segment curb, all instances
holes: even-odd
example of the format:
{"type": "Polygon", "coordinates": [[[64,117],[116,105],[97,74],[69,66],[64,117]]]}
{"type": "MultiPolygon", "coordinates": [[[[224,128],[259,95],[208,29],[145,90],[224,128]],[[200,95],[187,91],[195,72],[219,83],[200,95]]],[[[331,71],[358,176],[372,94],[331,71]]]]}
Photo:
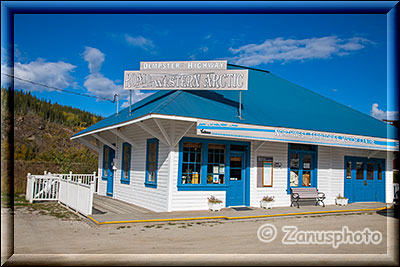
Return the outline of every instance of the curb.
{"type": "Polygon", "coordinates": [[[264,218],[276,217],[293,216],[303,215],[318,214],[341,213],[356,212],[371,211],[375,211],[391,209],[393,207],[380,207],[382,208],[363,209],[341,210],[322,211],[306,212],[291,213],[277,214],[264,215],[242,216],[233,217],[229,216],[222,216],[200,217],[178,218],[156,219],[137,220],[117,221],[110,221],[100,222],[96,220],[89,215],[87,215],[88,218],[98,225],[111,224],[133,223],[154,222],[164,222],[181,221],[204,220],[220,219],[231,220],[249,219],[264,218]]]}

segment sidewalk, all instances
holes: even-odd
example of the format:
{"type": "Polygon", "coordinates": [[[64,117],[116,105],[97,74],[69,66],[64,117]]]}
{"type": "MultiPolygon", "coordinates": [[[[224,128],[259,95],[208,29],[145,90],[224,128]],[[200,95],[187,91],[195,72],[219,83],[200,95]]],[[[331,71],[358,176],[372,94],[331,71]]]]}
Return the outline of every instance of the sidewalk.
{"type": "MultiPolygon", "coordinates": [[[[157,213],[145,210],[139,208],[134,205],[123,203],[131,207],[125,212],[121,209],[116,213],[112,211],[103,211],[97,205],[96,214],[87,217],[98,225],[128,223],[153,222],[187,221],[198,220],[227,220],[250,219],[276,217],[297,216],[319,214],[324,214],[358,212],[362,212],[383,210],[388,208],[385,203],[370,202],[366,203],[352,203],[346,206],[327,205],[326,207],[305,204],[299,207],[275,207],[271,209],[264,209],[255,207],[231,208],[225,208],[218,212],[206,210],[196,211],[186,211],[164,212],[157,213]]],[[[112,199],[106,199],[107,205],[115,206],[117,202],[112,199]]]]}

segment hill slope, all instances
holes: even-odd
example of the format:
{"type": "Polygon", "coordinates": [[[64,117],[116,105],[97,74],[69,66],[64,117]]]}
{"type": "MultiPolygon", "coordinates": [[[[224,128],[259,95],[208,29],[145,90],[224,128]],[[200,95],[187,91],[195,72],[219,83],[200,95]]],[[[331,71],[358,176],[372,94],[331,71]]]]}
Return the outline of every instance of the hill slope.
{"type": "MultiPolygon", "coordinates": [[[[74,108],[57,104],[53,104],[45,100],[38,99],[30,94],[20,91],[15,91],[14,96],[14,189],[15,193],[24,193],[26,185],[26,173],[41,174],[45,171],[49,171],[55,173],[67,173],[71,171],[75,173],[90,173],[97,171],[98,159],[98,154],[76,141],[71,141],[69,138],[76,132],[93,124],[102,119],[102,117],[74,108]]],[[[4,104],[3,100],[8,92],[2,88],[2,110],[4,104]]],[[[2,154],[2,169],[3,171],[7,160],[2,154]]],[[[1,140],[3,149],[6,136],[2,134],[1,140]]]]}

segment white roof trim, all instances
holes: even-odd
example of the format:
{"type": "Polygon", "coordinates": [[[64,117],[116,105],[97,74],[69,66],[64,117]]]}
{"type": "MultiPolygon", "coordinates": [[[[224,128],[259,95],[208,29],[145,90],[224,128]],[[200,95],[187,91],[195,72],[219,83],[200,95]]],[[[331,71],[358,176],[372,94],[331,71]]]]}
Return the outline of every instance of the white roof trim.
{"type": "Polygon", "coordinates": [[[122,123],[109,126],[94,130],[80,135],[74,136],[70,138],[71,140],[79,138],[96,133],[121,127],[125,126],[142,121],[154,118],[175,120],[193,122],[197,122],[197,118],[179,116],[171,115],[153,114],[149,114],[135,119],[133,120],[127,121],[122,123]]]}

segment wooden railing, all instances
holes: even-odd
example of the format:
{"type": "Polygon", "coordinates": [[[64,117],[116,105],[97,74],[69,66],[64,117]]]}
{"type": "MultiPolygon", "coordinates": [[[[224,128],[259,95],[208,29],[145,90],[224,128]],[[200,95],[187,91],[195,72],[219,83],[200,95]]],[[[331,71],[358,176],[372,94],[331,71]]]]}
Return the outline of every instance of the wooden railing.
{"type": "Polygon", "coordinates": [[[27,179],[26,199],[32,203],[34,201],[40,201],[44,200],[49,201],[57,201],[76,211],[88,216],[92,213],[93,195],[96,191],[98,178],[95,172],[92,174],[74,174],[71,172],[68,174],[54,174],[45,172],[44,175],[32,175],[28,172],[27,179]]]}

